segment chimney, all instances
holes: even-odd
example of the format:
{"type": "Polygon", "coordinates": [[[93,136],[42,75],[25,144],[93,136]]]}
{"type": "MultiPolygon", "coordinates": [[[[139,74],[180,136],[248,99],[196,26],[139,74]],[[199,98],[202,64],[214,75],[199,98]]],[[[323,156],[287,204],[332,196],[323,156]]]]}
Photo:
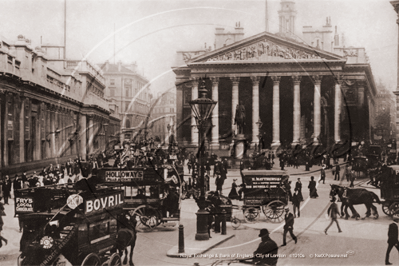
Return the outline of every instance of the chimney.
{"type": "Polygon", "coordinates": [[[108,71],[109,69],[109,63],[108,59],[105,63],[105,71],[108,71]]]}
{"type": "Polygon", "coordinates": [[[122,63],[120,59],[117,64],[118,66],[118,72],[122,71],[121,70],[122,63]]]}
{"type": "Polygon", "coordinates": [[[334,44],[337,48],[339,45],[339,36],[337,32],[337,26],[335,26],[335,31],[334,40],[334,44]]]}

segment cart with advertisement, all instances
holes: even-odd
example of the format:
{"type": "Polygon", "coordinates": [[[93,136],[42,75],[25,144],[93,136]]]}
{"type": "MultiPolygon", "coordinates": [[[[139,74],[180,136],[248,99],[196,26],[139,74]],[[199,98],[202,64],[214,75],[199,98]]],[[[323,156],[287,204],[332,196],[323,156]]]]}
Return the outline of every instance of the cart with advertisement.
{"type": "Polygon", "coordinates": [[[51,186],[23,189],[15,191],[15,214],[22,224],[23,229],[20,249],[22,253],[18,258],[18,266],[27,265],[60,265],[64,266],[77,265],[85,266],[92,265],[121,265],[121,259],[116,249],[116,240],[120,226],[119,222],[123,215],[124,191],[109,187],[86,190],[77,189],[76,186],[63,184],[51,186]]]}
{"type": "Polygon", "coordinates": [[[385,214],[391,216],[394,214],[399,214],[399,165],[393,165],[389,166],[383,166],[381,170],[380,180],[380,186],[381,198],[385,201],[382,201],[382,209],[385,214]]]}
{"type": "Polygon", "coordinates": [[[245,170],[241,171],[243,189],[243,197],[244,203],[242,207],[244,218],[246,222],[254,222],[260,215],[261,210],[270,222],[277,223],[281,222],[284,218],[284,208],[287,206],[289,197],[288,186],[288,182],[289,176],[285,170],[245,170]]]}
{"type": "Polygon", "coordinates": [[[181,186],[180,178],[184,175],[182,172],[176,169],[173,165],[166,164],[159,167],[137,167],[129,169],[111,168],[103,168],[98,171],[98,176],[104,186],[115,186],[122,190],[124,194],[124,204],[123,208],[130,216],[135,218],[137,222],[137,228],[143,230],[147,229],[151,230],[160,225],[179,220],[180,214],[180,210],[179,206],[181,186]]]}

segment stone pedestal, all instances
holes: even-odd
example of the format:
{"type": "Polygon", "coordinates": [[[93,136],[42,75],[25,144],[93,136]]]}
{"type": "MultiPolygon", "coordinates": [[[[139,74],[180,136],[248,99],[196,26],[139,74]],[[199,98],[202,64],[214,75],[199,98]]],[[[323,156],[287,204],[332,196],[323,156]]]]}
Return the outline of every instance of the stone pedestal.
{"type": "Polygon", "coordinates": [[[245,134],[238,134],[234,139],[234,158],[237,159],[242,159],[245,155],[245,147],[246,139],[244,135],[245,134]]]}

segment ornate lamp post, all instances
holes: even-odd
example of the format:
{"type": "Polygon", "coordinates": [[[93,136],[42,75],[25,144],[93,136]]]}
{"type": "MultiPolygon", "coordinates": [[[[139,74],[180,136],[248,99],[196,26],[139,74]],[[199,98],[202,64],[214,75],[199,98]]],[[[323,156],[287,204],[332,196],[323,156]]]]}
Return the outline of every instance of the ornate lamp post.
{"type": "Polygon", "coordinates": [[[258,147],[260,153],[261,150],[260,145],[262,144],[260,143],[261,137],[261,133],[260,129],[262,128],[263,124],[260,118],[259,118],[258,122],[255,123],[258,125],[258,133],[259,131],[258,140],[258,147]]]}
{"type": "Polygon", "coordinates": [[[196,99],[189,102],[194,116],[196,121],[197,127],[199,131],[199,161],[200,165],[199,172],[199,184],[201,191],[200,199],[197,202],[199,209],[197,213],[197,232],[195,238],[197,240],[209,240],[207,228],[207,224],[208,212],[204,210],[206,206],[205,199],[205,192],[204,171],[205,173],[204,164],[204,151],[205,147],[204,142],[205,138],[204,133],[210,116],[217,102],[210,99],[206,97],[207,91],[205,87],[205,81],[203,80],[198,92],[200,96],[196,99]]]}

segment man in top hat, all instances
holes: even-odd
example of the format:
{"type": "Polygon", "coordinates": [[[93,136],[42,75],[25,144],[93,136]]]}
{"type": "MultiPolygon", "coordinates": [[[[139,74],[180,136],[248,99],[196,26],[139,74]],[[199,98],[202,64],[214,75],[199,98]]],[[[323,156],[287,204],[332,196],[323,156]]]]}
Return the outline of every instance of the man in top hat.
{"type": "Polygon", "coordinates": [[[285,215],[285,222],[283,236],[283,245],[281,246],[285,246],[286,244],[286,237],[288,231],[295,242],[296,245],[297,241],[297,237],[293,234],[294,216],[289,210],[289,207],[285,207],[286,214],[285,215]]]}
{"type": "Polygon", "coordinates": [[[276,243],[271,239],[269,235],[269,231],[266,229],[261,229],[260,232],[259,237],[261,237],[261,242],[258,247],[256,251],[254,251],[253,257],[249,260],[240,260],[240,262],[248,264],[263,265],[273,266],[277,265],[278,258],[277,253],[278,255],[278,247],[276,243]]]}
{"type": "Polygon", "coordinates": [[[386,253],[385,264],[388,265],[392,265],[391,261],[390,263],[389,260],[389,256],[392,249],[394,247],[399,251],[398,232],[398,227],[397,223],[399,222],[399,217],[396,213],[393,217],[393,221],[395,221],[389,225],[388,234],[388,247],[386,253]]]}

